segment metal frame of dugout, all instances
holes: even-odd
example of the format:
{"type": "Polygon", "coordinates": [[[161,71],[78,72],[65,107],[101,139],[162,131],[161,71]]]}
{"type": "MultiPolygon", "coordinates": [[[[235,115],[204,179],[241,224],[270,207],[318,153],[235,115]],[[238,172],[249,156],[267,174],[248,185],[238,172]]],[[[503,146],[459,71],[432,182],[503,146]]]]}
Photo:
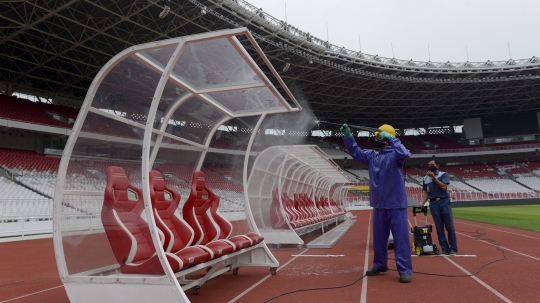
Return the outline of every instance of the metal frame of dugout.
{"type": "Polygon", "coordinates": [[[313,202],[318,197],[333,198],[343,210],[343,198],[349,188],[345,185],[353,183],[335,162],[319,148],[314,145],[298,145],[296,146],[278,146],[267,148],[257,158],[253,166],[248,183],[249,208],[259,231],[265,238],[265,242],[269,244],[296,244],[300,246],[305,243],[299,236],[321,228],[324,233],[324,227],[333,223],[337,224],[339,219],[347,219],[346,215],[295,228],[291,225],[290,221],[286,219],[286,228],[275,228],[271,217],[273,212],[279,212],[280,218],[287,218],[282,197],[283,192],[292,198],[294,194],[307,194],[313,202]],[[274,198],[272,192],[277,190],[279,198],[279,208],[271,211],[271,205],[274,198]]]}
{"type": "MultiPolygon", "coordinates": [[[[243,199],[247,201],[247,168],[252,146],[260,126],[267,114],[294,112],[302,109],[245,27],[170,39],[130,47],[115,56],[101,69],[90,86],[71,135],[63,152],[54,199],[53,230],[55,253],[59,274],[71,302],[150,302],[159,298],[159,302],[189,302],[184,290],[199,287],[207,280],[239,266],[264,266],[276,268],[279,264],[264,242],[177,272],[173,272],[165,254],[153,214],[149,184],[149,171],[173,163],[179,167],[187,167],[190,158],[195,171],[200,170],[208,154],[213,152],[243,157],[238,173],[242,176],[243,199]],[[144,208],[143,214],[148,223],[153,247],[165,274],[121,274],[100,218],[100,211],[104,202],[104,190],[80,186],[86,177],[79,175],[81,161],[102,161],[109,156],[108,162],[125,168],[130,182],[142,189],[144,208]],[[250,119],[253,123],[248,134],[249,142],[243,151],[212,148],[211,140],[219,128],[233,119],[250,119]],[[247,52],[240,41],[251,45],[286,95],[281,94],[247,52]],[[202,269],[208,269],[204,277],[192,280],[187,279],[186,275],[202,269]]],[[[259,233],[249,206],[245,205],[247,231],[259,233]]]]}

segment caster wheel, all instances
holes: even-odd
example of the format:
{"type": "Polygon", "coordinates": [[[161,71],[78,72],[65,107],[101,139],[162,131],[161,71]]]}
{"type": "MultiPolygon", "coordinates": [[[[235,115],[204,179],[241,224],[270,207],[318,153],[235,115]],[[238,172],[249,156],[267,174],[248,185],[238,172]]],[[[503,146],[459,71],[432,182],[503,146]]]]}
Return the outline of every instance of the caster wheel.
{"type": "Polygon", "coordinates": [[[235,268],[233,270],[233,275],[238,275],[239,267],[235,268]]]}
{"type": "Polygon", "coordinates": [[[440,253],[438,248],[434,243],[433,248],[433,250],[435,255],[439,255],[440,253]]]}
{"type": "Polygon", "coordinates": [[[271,267],[270,270],[271,275],[276,275],[277,271],[277,267],[271,267]]]}
{"type": "Polygon", "coordinates": [[[197,286],[193,288],[193,293],[194,295],[198,295],[200,290],[200,286],[197,286]]]}
{"type": "Polygon", "coordinates": [[[420,247],[416,247],[415,251],[418,256],[421,256],[422,254],[422,249],[420,247]]]}

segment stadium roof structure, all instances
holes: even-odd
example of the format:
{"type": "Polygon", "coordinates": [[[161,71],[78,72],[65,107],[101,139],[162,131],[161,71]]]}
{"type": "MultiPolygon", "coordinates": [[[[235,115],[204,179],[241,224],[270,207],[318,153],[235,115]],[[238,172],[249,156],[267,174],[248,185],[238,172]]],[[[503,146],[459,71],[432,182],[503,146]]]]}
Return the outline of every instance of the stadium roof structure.
{"type": "MultiPolygon", "coordinates": [[[[427,62],[380,57],[346,49],[330,44],[267,14],[243,0],[184,0],[172,1],[170,14],[162,19],[157,18],[162,8],[159,0],[97,0],[93,1],[73,0],[56,1],[38,0],[34,1],[1,1],[0,9],[0,81],[8,84],[8,91],[27,89],[80,98],[84,96],[94,76],[111,57],[130,46],[153,41],[222,29],[247,27],[255,38],[294,95],[311,107],[318,118],[332,122],[374,126],[387,123],[401,129],[406,128],[457,125],[467,118],[508,115],[540,110],[540,59],[535,57],[521,60],[474,62],[427,62]],[[288,57],[291,68],[281,73],[288,57]]],[[[254,51],[246,41],[241,41],[250,52],[254,51]]]]}

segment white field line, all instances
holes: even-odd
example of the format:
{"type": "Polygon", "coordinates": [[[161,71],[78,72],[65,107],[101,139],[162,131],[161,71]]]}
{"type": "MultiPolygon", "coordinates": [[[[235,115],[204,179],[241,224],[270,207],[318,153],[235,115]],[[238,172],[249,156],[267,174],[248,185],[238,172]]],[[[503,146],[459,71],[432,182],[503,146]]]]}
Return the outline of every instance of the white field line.
{"type": "MultiPolygon", "coordinates": [[[[273,275],[269,274],[268,275],[250,287],[228,302],[228,303],[232,303],[235,302],[241,298],[256,287],[265,281],[273,275]]],[[[290,260],[281,266],[276,270],[278,272],[289,264],[297,258],[298,257],[294,257],[294,258],[290,260]]],[[[308,251],[310,249],[308,248],[298,255],[301,255],[308,251]]]]}
{"type": "Polygon", "coordinates": [[[60,285],[55,287],[43,290],[28,294],[14,298],[3,301],[0,302],[1,303],[13,301],[19,299],[30,296],[40,293],[41,293],[52,290],[63,287],[63,285],[60,285]]]}
{"type": "MultiPolygon", "coordinates": [[[[513,302],[500,293],[484,282],[477,277],[475,276],[471,276],[471,278],[472,278],[487,289],[507,303],[513,303],[513,302]]],[[[447,260],[466,274],[470,275],[472,274],[449,258],[447,256],[445,259],[447,260]]]]}
{"type": "MultiPolygon", "coordinates": [[[[370,213],[369,221],[368,224],[368,228],[366,246],[365,258],[364,265],[363,270],[364,268],[364,272],[368,269],[369,253],[369,246],[370,234],[372,213],[370,213]]],[[[363,278],[362,282],[362,286],[360,302],[362,303],[366,303],[367,301],[367,282],[368,278],[367,276],[363,278]]]]}

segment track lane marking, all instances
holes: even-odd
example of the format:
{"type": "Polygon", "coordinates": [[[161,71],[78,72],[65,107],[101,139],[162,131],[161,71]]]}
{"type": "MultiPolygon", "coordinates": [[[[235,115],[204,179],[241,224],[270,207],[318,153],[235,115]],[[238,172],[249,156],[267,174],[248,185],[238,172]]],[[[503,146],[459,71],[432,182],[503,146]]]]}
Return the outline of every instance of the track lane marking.
{"type": "MultiPolygon", "coordinates": [[[[371,224],[372,212],[370,212],[368,224],[368,230],[367,235],[366,248],[364,266],[364,272],[366,271],[368,267],[369,257],[369,245],[371,224]]],[[[366,303],[367,301],[367,282],[368,278],[367,276],[362,279],[362,287],[360,301],[362,303],[366,303]]]]}
{"type": "MultiPolygon", "coordinates": [[[[539,258],[523,253],[504,247],[500,245],[493,244],[489,242],[484,240],[478,239],[478,241],[480,241],[493,246],[497,246],[501,248],[502,249],[510,251],[523,256],[531,258],[535,260],[540,261],[540,258],[539,258]]],[[[466,234],[456,231],[456,235],[457,234],[471,238],[477,240],[473,237],[467,234],[466,234]]],[[[458,221],[458,223],[467,224],[467,223],[462,222],[458,221]]],[[[486,229],[492,229],[492,228],[485,227],[486,229]]],[[[493,229],[493,230],[501,231],[502,230],[493,229]]],[[[530,236],[521,235],[521,236],[528,237],[530,236]]],[[[485,228],[481,226],[480,226],[477,226],[483,228],[485,228]]],[[[473,224],[469,224],[469,225],[473,225],[474,226],[473,224]]],[[[455,219],[454,222],[456,222],[455,219]]],[[[520,234],[515,234],[518,235],[520,234]]]]}
{"type": "MultiPolygon", "coordinates": [[[[477,255],[457,255],[453,256],[445,255],[423,255],[422,258],[427,257],[458,257],[477,257],[477,255]]],[[[418,255],[414,254],[410,255],[413,257],[419,257],[418,255]]]]}
{"type": "Polygon", "coordinates": [[[529,255],[513,250],[502,246],[497,244],[494,244],[484,240],[480,239],[475,239],[475,238],[471,236],[460,232],[456,232],[456,234],[460,234],[460,235],[468,237],[479,241],[493,246],[496,246],[502,249],[513,252],[517,254],[521,255],[540,261],[540,258],[539,258],[529,255]]]}
{"type": "Polygon", "coordinates": [[[326,254],[328,255],[292,255],[290,256],[297,257],[343,257],[346,255],[330,255],[326,254]]]}
{"type": "MultiPolygon", "coordinates": [[[[231,300],[227,303],[231,303],[235,302],[262,283],[272,276],[273,275],[269,274],[260,280],[231,300]]],[[[311,248],[308,248],[302,252],[298,255],[287,262],[278,268],[276,271],[277,272],[284,268],[293,261],[301,255],[308,251],[311,248]]]]}
{"type": "Polygon", "coordinates": [[[487,289],[489,290],[498,297],[502,299],[504,302],[509,303],[513,303],[513,302],[487,284],[477,277],[471,274],[471,273],[461,266],[453,261],[449,258],[445,256],[446,261],[447,260],[455,266],[466,274],[471,275],[471,279],[472,278],[487,289]]]}
{"type": "MultiPolygon", "coordinates": [[[[501,232],[512,234],[533,239],[540,240],[540,238],[530,236],[517,233],[506,231],[498,229],[487,227],[482,226],[468,223],[464,222],[461,222],[462,219],[458,219],[457,223],[464,224],[474,226],[482,228],[489,229],[501,232]]],[[[484,224],[488,224],[490,223],[486,223],[484,224]]]]}
{"type": "Polygon", "coordinates": [[[43,290],[28,294],[14,298],[3,301],[0,302],[1,303],[8,302],[23,298],[37,294],[45,292],[59,288],[63,287],[65,286],[62,285],[43,290]]]}

